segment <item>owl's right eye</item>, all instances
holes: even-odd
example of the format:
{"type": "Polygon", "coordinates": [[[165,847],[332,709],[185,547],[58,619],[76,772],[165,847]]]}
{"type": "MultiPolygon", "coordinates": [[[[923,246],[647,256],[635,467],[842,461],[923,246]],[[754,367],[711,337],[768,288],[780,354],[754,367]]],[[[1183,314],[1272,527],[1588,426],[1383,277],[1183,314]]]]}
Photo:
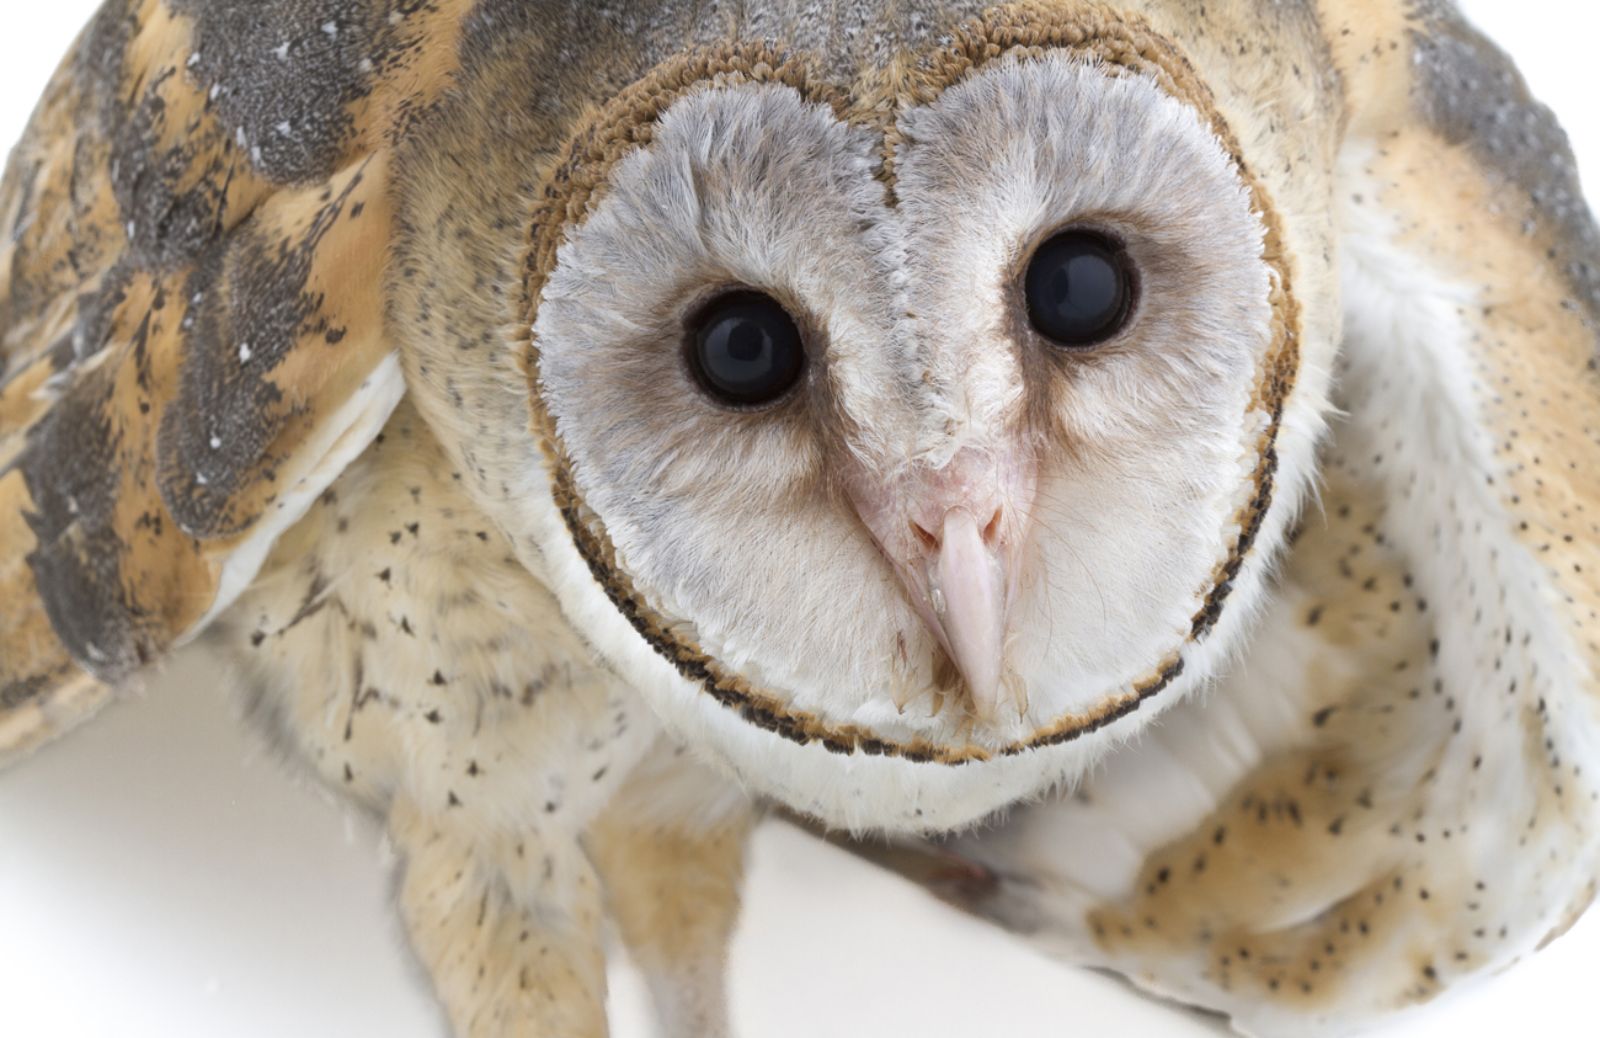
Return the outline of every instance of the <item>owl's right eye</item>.
{"type": "Polygon", "coordinates": [[[805,366],[804,338],[792,316],[773,298],[757,291],[737,291],[716,298],[698,312],[689,324],[688,362],[698,382],[715,400],[733,407],[757,407],[782,399],[799,381],[805,366]]]}

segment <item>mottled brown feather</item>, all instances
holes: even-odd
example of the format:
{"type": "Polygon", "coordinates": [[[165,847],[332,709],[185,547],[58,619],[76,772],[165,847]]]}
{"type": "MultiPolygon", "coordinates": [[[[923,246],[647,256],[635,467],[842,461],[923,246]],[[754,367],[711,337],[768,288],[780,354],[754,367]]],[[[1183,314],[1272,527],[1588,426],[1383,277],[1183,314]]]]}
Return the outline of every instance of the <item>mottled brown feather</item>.
{"type": "Polygon", "coordinates": [[[389,351],[381,285],[391,237],[389,153],[450,80],[465,1],[329,0],[314,4],[199,3],[195,0],[107,0],[56,73],[7,167],[0,201],[0,458],[0,755],[41,742],[106,697],[95,685],[113,686],[187,636],[216,605],[222,568],[297,480],[333,478],[307,454],[389,351]]]}

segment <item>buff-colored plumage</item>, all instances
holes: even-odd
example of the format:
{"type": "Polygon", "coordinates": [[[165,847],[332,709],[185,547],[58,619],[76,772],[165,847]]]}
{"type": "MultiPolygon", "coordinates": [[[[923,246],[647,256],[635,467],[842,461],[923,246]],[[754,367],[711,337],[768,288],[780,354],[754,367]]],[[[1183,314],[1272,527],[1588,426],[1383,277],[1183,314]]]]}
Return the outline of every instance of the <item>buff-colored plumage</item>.
{"type": "Polygon", "coordinates": [[[235,655],[242,698],[293,755],[384,818],[402,858],[399,909],[459,1034],[603,1034],[603,925],[614,918],[676,1035],[722,1033],[721,969],[755,795],[835,827],[900,834],[861,847],[1001,924],[1262,1034],[1337,1034],[1527,955],[1588,906],[1597,873],[1594,683],[1600,554],[1600,245],[1557,129],[1500,55],[1440,0],[969,3],[956,0],[597,4],[551,0],[108,0],[46,92],[0,195],[0,754],[16,755],[71,727],[178,645],[203,634],[235,655]],[[998,688],[984,701],[920,621],[886,560],[919,550],[899,518],[903,498],[987,481],[1038,505],[995,513],[996,536],[1028,560],[998,688]],[[1114,226],[1143,268],[1138,323],[1100,357],[1044,359],[1007,287],[1037,237],[1063,218],[1114,226]],[[814,355],[801,400],[758,414],[708,408],[680,372],[681,305],[727,283],[756,284],[802,314],[814,355]]]}

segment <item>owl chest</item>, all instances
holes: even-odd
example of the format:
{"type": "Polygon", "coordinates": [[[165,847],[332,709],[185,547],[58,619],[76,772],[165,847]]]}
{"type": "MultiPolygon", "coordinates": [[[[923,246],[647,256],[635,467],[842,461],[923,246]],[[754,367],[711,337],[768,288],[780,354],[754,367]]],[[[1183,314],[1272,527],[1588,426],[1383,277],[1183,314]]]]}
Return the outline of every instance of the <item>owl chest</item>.
{"type": "Polygon", "coordinates": [[[585,823],[606,802],[659,732],[641,702],[596,661],[542,584],[513,558],[506,542],[464,494],[448,462],[410,409],[402,406],[381,440],[277,546],[261,580],[232,610],[218,638],[241,665],[247,700],[256,715],[329,783],[376,807],[401,793],[429,810],[483,814],[511,825],[585,823]]]}

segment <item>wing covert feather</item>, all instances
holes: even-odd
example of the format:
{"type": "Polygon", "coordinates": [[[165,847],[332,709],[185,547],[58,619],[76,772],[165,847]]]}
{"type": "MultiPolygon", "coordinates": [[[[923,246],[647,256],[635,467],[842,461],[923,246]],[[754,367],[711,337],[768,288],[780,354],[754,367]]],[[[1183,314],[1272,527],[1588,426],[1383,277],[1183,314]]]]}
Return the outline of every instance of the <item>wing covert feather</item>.
{"type": "Polygon", "coordinates": [[[192,633],[249,580],[244,571],[352,456],[351,436],[373,436],[402,390],[384,327],[383,276],[391,237],[390,174],[392,149],[450,81],[465,0],[319,0],[309,3],[262,3],[239,0],[107,0],[48,85],[0,188],[0,422],[0,758],[64,729],[106,698],[106,691],[192,633]]]}

